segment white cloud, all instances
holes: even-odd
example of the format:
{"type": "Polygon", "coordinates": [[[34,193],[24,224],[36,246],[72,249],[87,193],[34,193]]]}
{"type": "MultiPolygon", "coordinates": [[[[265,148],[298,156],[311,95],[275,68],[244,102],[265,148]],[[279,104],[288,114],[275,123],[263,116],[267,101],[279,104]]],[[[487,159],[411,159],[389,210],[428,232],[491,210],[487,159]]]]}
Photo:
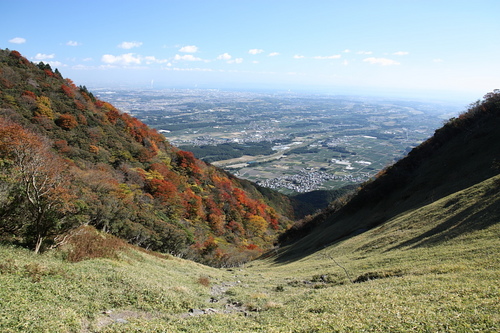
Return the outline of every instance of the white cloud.
{"type": "Polygon", "coordinates": [[[178,60],[191,61],[202,61],[202,59],[189,54],[185,55],[180,55],[176,54],[174,58],[174,60],[180,61],[178,60]]]}
{"type": "Polygon", "coordinates": [[[320,59],[322,60],[327,59],[337,59],[341,58],[341,55],[333,55],[329,56],[316,56],[312,58],[316,59],[320,59]]]}
{"type": "Polygon", "coordinates": [[[94,59],[89,57],[88,58],[84,58],[83,61],[86,62],[91,61],[94,59]]]}
{"type": "Polygon", "coordinates": [[[226,53],[222,54],[217,57],[217,60],[229,60],[233,57],[230,54],[226,53]]]}
{"type": "Polygon", "coordinates": [[[241,64],[243,62],[243,58],[235,58],[237,59],[227,61],[227,63],[231,64],[235,63],[237,64],[241,64]]]}
{"type": "Polygon", "coordinates": [[[357,54],[366,55],[370,55],[374,52],[370,51],[359,51],[357,52],[355,53],[357,54]]]}
{"type": "Polygon", "coordinates": [[[345,60],[341,63],[345,66],[348,66],[349,64],[348,60],[345,60]]]}
{"type": "Polygon", "coordinates": [[[350,49],[346,49],[342,52],[346,53],[350,53],[352,51],[350,49]]]}
{"type": "Polygon", "coordinates": [[[198,47],[194,45],[187,45],[189,46],[184,46],[179,49],[179,52],[190,53],[194,53],[198,52],[198,47]]]}
{"type": "Polygon", "coordinates": [[[140,47],[143,43],[141,42],[133,41],[131,42],[123,42],[117,46],[120,48],[125,49],[131,49],[135,47],[140,47]]]}
{"type": "Polygon", "coordinates": [[[256,55],[257,54],[263,53],[265,51],[262,49],[251,49],[247,52],[250,54],[256,55]]]}
{"type": "Polygon", "coordinates": [[[273,52],[271,53],[267,56],[272,57],[277,56],[281,54],[278,52],[273,52]]]}
{"type": "Polygon", "coordinates": [[[53,68],[66,66],[64,64],[58,61],[49,61],[48,64],[53,68]]]}
{"type": "Polygon", "coordinates": [[[53,59],[55,56],[55,54],[47,54],[37,53],[35,57],[33,58],[36,60],[42,60],[53,59]]]}
{"type": "Polygon", "coordinates": [[[26,38],[16,37],[9,40],[10,43],[18,44],[22,44],[26,42],[26,38]]]}
{"type": "Polygon", "coordinates": [[[301,55],[294,55],[293,58],[296,59],[301,59],[306,57],[302,55],[301,55]]]}
{"type": "Polygon", "coordinates": [[[439,59],[433,59],[432,61],[436,63],[440,63],[444,61],[445,60],[441,59],[437,58],[439,59]]]}
{"type": "Polygon", "coordinates": [[[403,56],[404,55],[408,55],[409,53],[410,52],[402,51],[397,51],[399,52],[394,52],[393,55],[403,56]]]}
{"type": "Polygon", "coordinates": [[[168,63],[169,61],[165,59],[157,59],[156,57],[152,56],[145,56],[144,59],[147,65],[148,64],[156,63],[160,64],[164,63],[168,63]]]}
{"type": "Polygon", "coordinates": [[[366,58],[362,61],[365,62],[367,62],[371,64],[376,64],[384,66],[397,65],[401,64],[400,63],[391,59],[384,58],[380,58],[370,57],[371,58],[366,58]]]}
{"type": "Polygon", "coordinates": [[[78,46],[82,44],[75,41],[70,40],[70,41],[67,42],[66,45],[71,46],[78,46]]]}
{"type": "Polygon", "coordinates": [[[103,55],[101,59],[101,61],[107,64],[114,65],[125,65],[125,66],[133,64],[141,64],[141,60],[140,57],[136,56],[132,53],[127,53],[129,54],[124,54],[116,56],[108,54],[103,55]]]}

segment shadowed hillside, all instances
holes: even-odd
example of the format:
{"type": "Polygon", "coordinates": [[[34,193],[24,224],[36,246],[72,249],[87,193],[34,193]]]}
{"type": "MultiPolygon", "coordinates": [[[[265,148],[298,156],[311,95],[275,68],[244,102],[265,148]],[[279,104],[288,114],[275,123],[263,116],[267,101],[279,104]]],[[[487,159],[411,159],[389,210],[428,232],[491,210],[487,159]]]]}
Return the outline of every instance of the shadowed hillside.
{"type": "MultiPolygon", "coordinates": [[[[279,238],[283,245],[295,243],[288,248],[278,260],[289,260],[312,252],[332,243],[353,235],[358,234],[382,224],[403,214],[414,211],[431,204],[447,196],[475,185],[498,174],[500,170],[500,97],[500,91],[496,91],[486,95],[483,100],[472,104],[469,109],[458,117],[451,119],[430,138],[410,152],[408,156],[379,173],[373,180],[363,185],[352,198],[344,198],[333,203],[330,209],[307,222],[293,227],[279,238]]],[[[468,223],[462,225],[463,215],[455,215],[451,210],[449,219],[435,230],[419,237],[426,238],[441,229],[454,229],[453,233],[466,232],[470,229],[485,227],[489,224],[498,222],[494,219],[484,220],[479,212],[475,219],[463,212],[467,217],[468,223]]],[[[492,204],[491,209],[497,209],[492,204]]]]}

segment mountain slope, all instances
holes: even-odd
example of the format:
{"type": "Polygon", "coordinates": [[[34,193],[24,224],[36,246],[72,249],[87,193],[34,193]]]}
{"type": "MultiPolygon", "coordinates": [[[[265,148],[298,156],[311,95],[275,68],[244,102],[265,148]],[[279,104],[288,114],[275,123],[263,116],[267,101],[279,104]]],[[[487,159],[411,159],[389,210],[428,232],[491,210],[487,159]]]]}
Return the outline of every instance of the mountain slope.
{"type": "Polygon", "coordinates": [[[131,243],[150,249],[181,255],[215,265],[233,264],[247,260],[271,245],[277,233],[287,228],[293,213],[288,197],[261,188],[231,176],[225,172],[194,158],[193,154],[171,146],[163,136],[129,115],[121,112],[109,103],[97,99],[84,87],[79,87],[46,64],[34,65],[15,51],[0,50],[0,158],[1,176],[0,196],[3,240],[18,243],[38,250],[53,246],[55,237],[78,225],[87,224],[125,239],[131,243]]]}
{"type": "Polygon", "coordinates": [[[376,179],[363,185],[353,197],[344,204],[334,203],[330,210],[318,216],[310,222],[292,229],[280,238],[285,245],[298,240],[283,256],[283,260],[313,252],[330,244],[385,223],[396,217],[419,209],[447,196],[475,185],[499,173],[500,147],[500,92],[496,91],[485,96],[484,101],[473,104],[468,111],[456,118],[452,119],[440,129],[429,139],[411,151],[408,156],[378,174],[376,179]]]}

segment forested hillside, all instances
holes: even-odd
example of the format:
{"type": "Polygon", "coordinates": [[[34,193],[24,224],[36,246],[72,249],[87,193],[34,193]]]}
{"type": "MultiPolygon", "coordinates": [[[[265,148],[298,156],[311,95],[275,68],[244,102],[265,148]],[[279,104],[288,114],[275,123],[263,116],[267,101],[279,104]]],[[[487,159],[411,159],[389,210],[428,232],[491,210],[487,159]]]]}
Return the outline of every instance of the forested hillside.
{"type": "Polygon", "coordinates": [[[18,244],[40,251],[65,242],[69,231],[83,225],[89,225],[122,238],[133,244],[149,249],[183,256],[214,265],[229,265],[239,263],[254,257],[271,245],[277,234],[288,228],[293,212],[288,197],[257,187],[249,182],[236,179],[225,172],[195,158],[192,153],[180,150],[170,145],[163,136],[128,114],[120,112],[113,105],[98,99],[84,86],[78,86],[45,63],[33,64],[16,51],[0,50],[0,241],[18,244]]]}

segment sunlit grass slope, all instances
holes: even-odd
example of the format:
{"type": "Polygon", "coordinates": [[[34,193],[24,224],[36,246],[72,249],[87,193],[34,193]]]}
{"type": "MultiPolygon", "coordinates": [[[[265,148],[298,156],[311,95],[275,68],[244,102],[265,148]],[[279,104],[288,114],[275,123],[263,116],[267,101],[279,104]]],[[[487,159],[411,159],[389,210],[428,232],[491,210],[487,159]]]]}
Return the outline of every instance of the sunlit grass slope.
{"type": "Polygon", "coordinates": [[[496,332],[500,330],[500,226],[498,219],[500,211],[500,175],[414,210],[406,212],[369,231],[341,241],[299,260],[283,263],[271,258],[252,262],[245,267],[219,270],[175,258],[162,259],[128,249],[116,260],[96,259],[73,263],[64,262],[54,254],[34,255],[30,252],[9,247],[0,247],[0,331],[5,332],[362,332],[496,332]],[[200,314],[190,313],[190,309],[201,309],[200,314]]]}
{"type": "Polygon", "coordinates": [[[496,332],[500,330],[500,176],[496,176],[481,183],[441,199],[418,209],[404,213],[369,231],[336,243],[300,260],[279,265],[270,258],[247,269],[247,275],[260,274],[271,278],[266,285],[269,291],[274,286],[283,286],[283,295],[276,297],[270,293],[269,300],[283,304],[282,308],[272,310],[277,312],[275,325],[283,332],[339,332],[360,331],[397,332],[401,331],[430,332],[496,332]]]}

